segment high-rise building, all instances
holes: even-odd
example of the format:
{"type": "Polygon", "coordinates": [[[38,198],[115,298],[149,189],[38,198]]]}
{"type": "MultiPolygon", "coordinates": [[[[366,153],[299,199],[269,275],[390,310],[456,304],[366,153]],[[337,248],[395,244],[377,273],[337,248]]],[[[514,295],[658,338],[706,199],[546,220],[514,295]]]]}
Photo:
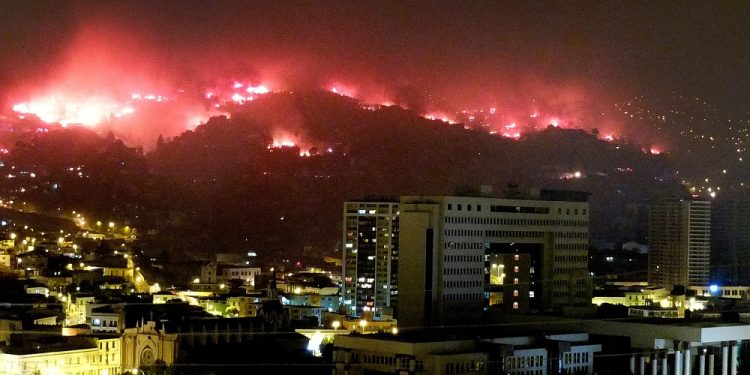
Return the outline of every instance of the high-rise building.
{"type": "Polygon", "coordinates": [[[712,281],[725,285],[740,285],[745,286],[750,285],[750,196],[730,196],[717,199],[712,206],[711,221],[711,275],[712,281]]]}
{"type": "Polygon", "coordinates": [[[650,286],[669,288],[676,286],[704,286],[709,283],[710,273],[711,210],[711,201],[705,201],[678,199],[674,198],[661,200],[652,206],[649,221],[649,264],[648,281],[650,286]]]}
{"type": "Polygon", "coordinates": [[[559,310],[568,305],[591,305],[591,282],[588,270],[588,193],[550,190],[536,190],[510,199],[451,196],[421,197],[401,197],[399,256],[399,325],[406,327],[429,326],[466,322],[477,317],[492,304],[500,304],[503,309],[521,311],[527,310],[542,311],[559,310]]]}
{"type": "Polygon", "coordinates": [[[399,248],[399,202],[383,202],[363,201],[361,202],[345,202],[343,215],[344,219],[343,228],[343,296],[344,304],[348,306],[348,313],[354,315],[371,314],[375,320],[384,315],[392,316],[398,297],[397,283],[399,248]]]}

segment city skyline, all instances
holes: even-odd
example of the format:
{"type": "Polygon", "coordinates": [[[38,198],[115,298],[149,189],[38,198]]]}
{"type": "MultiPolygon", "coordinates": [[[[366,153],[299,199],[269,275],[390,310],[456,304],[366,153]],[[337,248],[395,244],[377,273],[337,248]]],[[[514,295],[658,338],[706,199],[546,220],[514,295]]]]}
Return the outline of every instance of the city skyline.
{"type": "Polygon", "coordinates": [[[557,2],[319,2],[11,0],[0,5],[0,375],[149,375],[266,373],[447,375],[451,374],[730,375],[750,373],[750,167],[750,22],[750,6],[743,3],[557,2]]]}

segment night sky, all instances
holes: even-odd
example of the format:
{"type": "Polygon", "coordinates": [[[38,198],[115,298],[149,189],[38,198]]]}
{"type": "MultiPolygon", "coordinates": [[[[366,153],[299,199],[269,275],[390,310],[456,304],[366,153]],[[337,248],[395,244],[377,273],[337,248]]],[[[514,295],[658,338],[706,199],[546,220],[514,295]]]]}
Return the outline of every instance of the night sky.
{"type": "Polygon", "coordinates": [[[74,61],[85,71],[104,76],[120,70],[151,82],[174,82],[193,78],[212,79],[212,75],[253,72],[297,85],[337,79],[377,88],[414,87],[459,106],[524,97],[565,96],[569,91],[583,92],[592,105],[608,105],[621,98],[640,94],[659,95],[673,91],[700,96],[733,113],[745,113],[750,95],[750,7],[746,2],[523,2],[508,4],[500,2],[366,2],[267,2],[231,1],[115,2],[5,1],[0,4],[0,80],[9,89],[43,81],[74,61]]]}

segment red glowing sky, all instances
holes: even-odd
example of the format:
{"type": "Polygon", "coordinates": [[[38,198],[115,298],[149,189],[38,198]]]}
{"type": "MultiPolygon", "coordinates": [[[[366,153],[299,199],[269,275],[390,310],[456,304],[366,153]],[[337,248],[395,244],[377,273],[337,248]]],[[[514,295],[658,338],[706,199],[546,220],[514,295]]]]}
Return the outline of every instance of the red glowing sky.
{"type": "Polygon", "coordinates": [[[487,3],[442,6],[411,3],[381,3],[369,5],[224,2],[220,3],[86,2],[67,4],[7,2],[0,11],[1,23],[0,44],[6,52],[0,58],[0,81],[8,88],[2,92],[4,107],[37,100],[48,104],[55,100],[81,103],[71,110],[96,117],[90,103],[122,111],[132,93],[175,96],[182,91],[181,98],[159,108],[159,123],[144,124],[142,114],[153,109],[135,110],[123,132],[129,132],[130,138],[146,142],[159,134],[174,135],[221,110],[204,106],[206,90],[219,88],[231,82],[266,86],[271,89],[324,88],[374,104],[394,103],[440,119],[455,120],[451,115],[465,110],[497,108],[498,133],[513,137],[530,120],[542,125],[558,121],[565,127],[600,128],[603,138],[623,131],[638,134],[607,115],[615,101],[638,91],[698,87],[708,92],[727,92],[721,84],[732,81],[731,90],[743,93],[750,80],[741,80],[749,65],[725,59],[747,59],[750,54],[726,54],[747,41],[741,9],[717,9],[724,22],[703,23],[703,30],[693,30],[694,21],[703,14],[703,9],[680,9],[680,17],[668,18],[671,9],[634,7],[623,9],[592,4],[576,8],[560,4],[524,4],[513,8],[487,3]],[[715,41],[732,30],[735,36],[715,41]],[[716,71],[723,64],[734,69],[716,71]]]}
{"type": "MultiPolygon", "coordinates": [[[[274,90],[292,90],[299,87],[317,86],[340,95],[356,98],[364,103],[401,106],[413,109],[428,118],[453,123],[473,120],[475,116],[459,118],[458,113],[466,110],[444,98],[436,98],[427,91],[393,86],[368,78],[363,80],[350,74],[320,73],[322,78],[301,80],[296,77],[298,70],[307,66],[304,60],[297,62],[300,66],[287,66],[281,63],[265,65],[273,68],[237,68],[209,67],[201,63],[174,64],[169,56],[157,53],[149,38],[134,37],[118,26],[99,22],[87,25],[79,29],[56,63],[43,73],[17,82],[7,94],[9,98],[7,106],[22,117],[33,113],[47,123],[75,124],[112,130],[131,143],[150,146],[159,135],[174,136],[205,121],[211,116],[225,114],[224,105],[228,102],[243,104],[274,90]]],[[[487,91],[469,110],[483,110],[494,115],[492,132],[514,139],[530,128],[526,124],[532,121],[543,127],[550,124],[587,128],[598,126],[587,122],[589,102],[581,88],[571,83],[545,85],[537,79],[528,79],[525,88],[501,100],[498,91],[487,91]]],[[[461,84],[456,84],[456,91],[464,90],[461,84]]]]}

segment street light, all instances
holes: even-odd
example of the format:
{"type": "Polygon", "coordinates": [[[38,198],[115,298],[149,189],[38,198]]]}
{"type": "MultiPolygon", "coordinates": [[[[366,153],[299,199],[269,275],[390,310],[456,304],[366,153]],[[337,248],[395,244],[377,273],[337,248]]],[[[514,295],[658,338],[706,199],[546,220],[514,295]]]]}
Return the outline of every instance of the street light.
{"type": "Polygon", "coordinates": [[[332,322],[331,325],[334,330],[336,330],[340,327],[341,323],[340,321],[336,320],[332,322]]]}
{"type": "Polygon", "coordinates": [[[362,330],[362,333],[364,333],[368,323],[366,320],[363,319],[359,321],[359,324],[362,330]]]}

